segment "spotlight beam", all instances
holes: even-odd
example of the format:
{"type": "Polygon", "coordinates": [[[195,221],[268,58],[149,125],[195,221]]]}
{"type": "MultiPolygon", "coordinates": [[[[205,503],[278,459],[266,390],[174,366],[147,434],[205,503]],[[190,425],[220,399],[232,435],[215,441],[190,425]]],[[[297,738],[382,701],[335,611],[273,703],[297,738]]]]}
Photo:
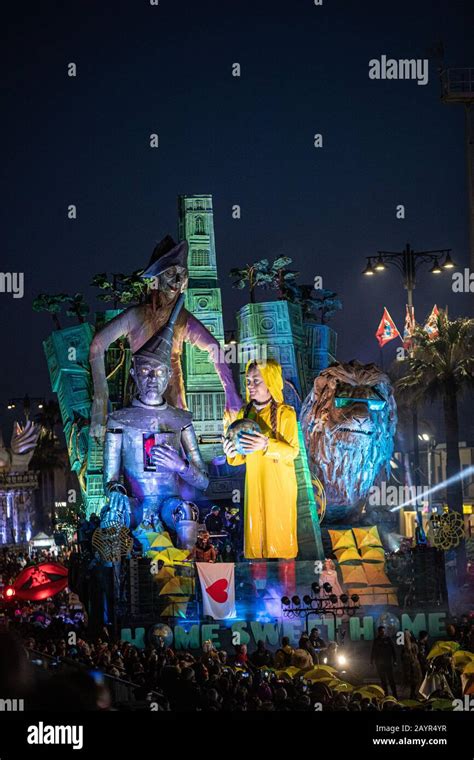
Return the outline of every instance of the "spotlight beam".
{"type": "MultiPolygon", "coordinates": [[[[474,474],[474,464],[464,470],[434,486],[430,489],[423,492],[423,498],[424,498],[445,488],[460,480],[462,480],[474,474]]],[[[395,507],[390,510],[392,512],[398,511],[406,506],[415,504],[420,497],[416,496],[395,507]]]]}

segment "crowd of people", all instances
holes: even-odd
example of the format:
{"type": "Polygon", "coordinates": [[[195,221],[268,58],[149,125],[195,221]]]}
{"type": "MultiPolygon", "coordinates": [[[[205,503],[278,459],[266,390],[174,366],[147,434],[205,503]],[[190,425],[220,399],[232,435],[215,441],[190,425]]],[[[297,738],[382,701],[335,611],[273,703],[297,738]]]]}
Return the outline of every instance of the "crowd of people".
{"type": "MultiPolygon", "coordinates": [[[[248,655],[245,645],[237,646],[231,657],[225,650],[216,650],[210,642],[205,642],[200,653],[173,650],[160,639],[142,650],[128,642],[112,642],[100,637],[90,642],[76,625],[79,634],[72,645],[67,634],[74,626],[73,621],[62,620],[63,629],[39,628],[32,622],[0,632],[0,685],[3,695],[23,698],[32,709],[39,705],[53,709],[147,709],[179,711],[380,711],[409,709],[395,699],[367,694],[362,686],[348,693],[340,692],[321,681],[313,681],[305,677],[312,647],[309,639],[301,641],[295,650],[284,637],[275,655],[268,651],[263,642],[259,642],[256,651],[248,655]],[[134,704],[113,705],[106,679],[118,679],[133,685],[134,704]],[[50,663],[49,678],[45,679],[43,670],[38,667],[44,659],[50,663]],[[299,672],[284,672],[290,662],[299,672]],[[62,668],[55,672],[53,666],[60,663],[62,668]]],[[[420,703],[421,709],[431,709],[431,702],[420,703]]]]}
{"type": "MultiPolygon", "coordinates": [[[[159,637],[142,649],[128,642],[114,640],[105,628],[102,636],[92,638],[88,630],[86,613],[67,591],[43,602],[26,602],[12,601],[3,606],[0,629],[0,693],[6,696],[24,697],[34,710],[35,705],[66,709],[149,709],[152,702],[158,710],[242,711],[377,710],[398,710],[409,709],[398,701],[401,690],[404,697],[420,700],[420,707],[430,710],[430,702],[420,698],[420,685],[433,664],[427,658],[432,645],[425,630],[416,636],[405,630],[402,648],[396,646],[383,627],[379,628],[371,650],[372,669],[365,668],[366,677],[346,693],[333,688],[326,682],[307,678],[308,672],[321,665],[338,670],[341,657],[336,642],[326,642],[317,626],[301,637],[296,647],[285,636],[273,653],[261,640],[250,654],[244,644],[236,645],[233,651],[216,650],[210,642],[204,642],[201,652],[175,650],[159,637]],[[118,682],[128,684],[127,700],[118,706],[111,686],[118,682]],[[366,694],[364,684],[379,680],[386,696],[366,694]],[[402,664],[403,682],[394,675],[394,665],[402,664]]],[[[69,561],[67,552],[62,552],[61,557],[42,552],[33,558],[19,551],[3,550],[0,554],[0,576],[3,583],[10,583],[27,564],[49,560],[69,561]]],[[[466,614],[448,623],[446,639],[458,642],[463,649],[474,652],[474,617],[466,614]]],[[[445,691],[457,696],[458,685],[453,679],[445,691]]],[[[444,696],[444,690],[440,688],[435,696],[444,696]]]]}
{"type": "MultiPolygon", "coordinates": [[[[84,614],[68,606],[67,596],[63,594],[44,604],[21,604],[12,606],[8,625],[0,630],[0,691],[7,696],[24,697],[34,710],[36,704],[53,709],[152,709],[178,711],[298,711],[329,710],[372,711],[409,709],[400,702],[394,678],[382,670],[388,656],[392,665],[398,656],[391,639],[380,628],[372,648],[372,659],[387,696],[366,694],[363,682],[348,693],[331,688],[328,683],[308,678],[311,670],[323,663],[337,668],[337,644],[324,642],[317,627],[302,635],[296,648],[284,636],[275,652],[270,651],[261,640],[250,655],[245,644],[235,646],[232,653],[215,649],[211,642],[204,642],[201,652],[175,650],[160,637],[142,649],[128,642],[111,640],[105,630],[103,637],[89,639],[84,614]],[[117,705],[111,698],[115,681],[129,684],[134,701],[117,705]],[[48,678],[40,665],[48,669],[48,678]]],[[[425,631],[416,638],[405,631],[405,643],[401,650],[401,664],[411,698],[421,699],[417,691],[428,666],[426,659],[430,645],[425,631]]],[[[420,700],[420,709],[430,709],[430,701],[420,700]]],[[[456,629],[456,636],[464,635],[461,626],[456,629]]],[[[439,691],[435,696],[449,696],[439,691]]]]}

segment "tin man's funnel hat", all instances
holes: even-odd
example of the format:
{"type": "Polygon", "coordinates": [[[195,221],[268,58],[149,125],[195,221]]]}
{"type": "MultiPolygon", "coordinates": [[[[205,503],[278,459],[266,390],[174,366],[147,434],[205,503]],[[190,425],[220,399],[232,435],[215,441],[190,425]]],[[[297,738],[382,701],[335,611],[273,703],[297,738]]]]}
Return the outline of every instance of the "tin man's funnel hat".
{"type": "Polygon", "coordinates": [[[170,367],[171,363],[171,353],[173,338],[174,326],[183,306],[184,300],[184,294],[181,293],[174,306],[167,323],[156,333],[134,354],[134,358],[142,358],[149,359],[166,366],[170,367]]]}
{"type": "Polygon", "coordinates": [[[167,235],[157,244],[153,252],[147,267],[142,274],[141,277],[151,278],[156,277],[161,274],[167,269],[174,266],[180,266],[187,269],[188,245],[187,241],[183,241],[177,244],[170,235],[167,235]]]}

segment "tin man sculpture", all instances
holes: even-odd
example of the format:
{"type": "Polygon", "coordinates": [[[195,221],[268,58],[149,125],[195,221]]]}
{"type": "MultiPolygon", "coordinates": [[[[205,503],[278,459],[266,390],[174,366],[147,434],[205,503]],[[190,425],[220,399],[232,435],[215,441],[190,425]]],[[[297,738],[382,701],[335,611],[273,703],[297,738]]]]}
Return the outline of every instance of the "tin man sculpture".
{"type": "Polygon", "coordinates": [[[130,526],[132,530],[144,522],[152,523],[156,530],[162,530],[164,525],[178,533],[178,545],[189,544],[189,521],[197,523],[197,510],[185,506],[191,504],[196,489],[203,492],[208,486],[208,476],[199,449],[190,412],[172,406],[163,399],[171,374],[171,355],[174,325],[182,308],[184,296],[180,294],[166,326],[156,334],[134,355],[131,373],[136,385],[137,393],[130,406],[115,412],[107,417],[104,457],[104,478],[106,491],[112,501],[120,500],[125,495],[130,499],[130,526]],[[180,531],[184,533],[180,542],[180,531]]]}

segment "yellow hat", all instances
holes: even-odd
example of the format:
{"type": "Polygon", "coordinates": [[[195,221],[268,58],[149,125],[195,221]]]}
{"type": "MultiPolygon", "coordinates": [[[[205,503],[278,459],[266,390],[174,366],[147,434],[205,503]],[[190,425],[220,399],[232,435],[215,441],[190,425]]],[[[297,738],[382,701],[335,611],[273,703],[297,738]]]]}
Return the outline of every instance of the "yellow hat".
{"type": "MultiPolygon", "coordinates": [[[[284,382],[281,365],[275,359],[268,359],[267,361],[257,360],[251,360],[247,363],[245,371],[246,375],[251,366],[257,365],[259,370],[272,398],[278,403],[283,403],[283,388],[284,382]]],[[[246,398],[247,402],[250,401],[248,389],[246,391],[246,398]]]]}

